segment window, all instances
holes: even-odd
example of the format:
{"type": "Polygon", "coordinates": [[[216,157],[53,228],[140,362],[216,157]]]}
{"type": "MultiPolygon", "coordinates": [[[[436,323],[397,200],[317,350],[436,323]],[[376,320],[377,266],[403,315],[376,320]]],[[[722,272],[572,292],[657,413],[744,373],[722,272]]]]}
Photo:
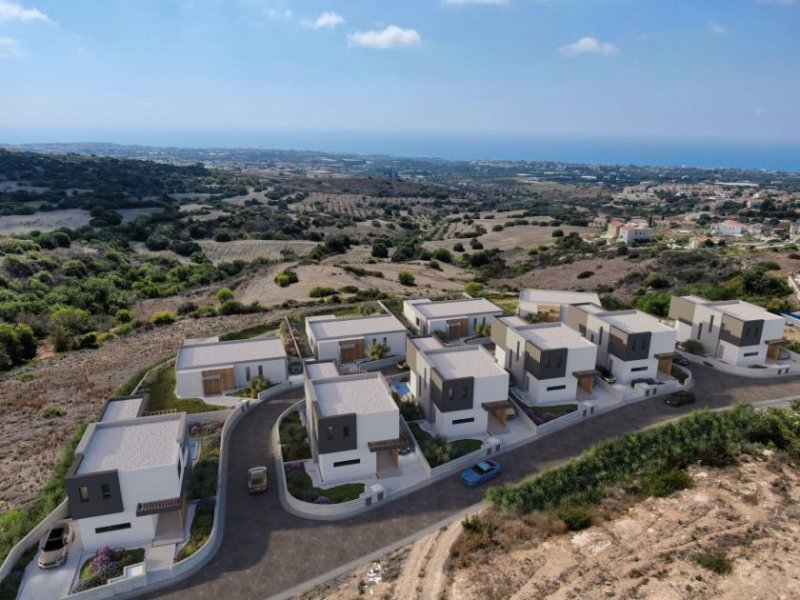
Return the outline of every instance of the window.
{"type": "Polygon", "coordinates": [[[549,391],[555,391],[562,390],[566,389],[566,385],[559,385],[557,386],[551,386],[546,388],[548,392],[549,391]]]}
{"type": "Polygon", "coordinates": [[[699,340],[701,339],[702,327],[702,321],[698,326],[697,334],[696,339],[699,340]]]}
{"type": "Polygon", "coordinates": [[[640,367],[636,367],[631,369],[631,372],[638,372],[645,371],[649,368],[647,366],[644,366],[640,367]]]}
{"type": "Polygon", "coordinates": [[[520,357],[520,343],[521,342],[517,341],[516,350],[516,360],[518,361],[520,357]]]}
{"type": "Polygon", "coordinates": [[[757,356],[758,354],[758,352],[750,352],[742,354],[744,357],[748,357],[757,356]]]}
{"type": "Polygon", "coordinates": [[[127,529],[131,529],[131,523],[123,523],[107,526],[95,528],[95,533],[98,534],[116,531],[127,529]]]}
{"type": "Polygon", "coordinates": [[[333,427],[329,425],[326,429],[326,440],[330,440],[334,439],[333,432],[333,427]]]}
{"type": "Polygon", "coordinates": [[[349,426],[344,426],[343,429],[343,437],[345,438],[349,438],[350,436],[350,430],[349,426]]]}
{"type": "Polygon", "coordinates": [[[558,356],[557,367],[560,368],[561,368],[563,364],[563,356],[561,355],[558,356]]]}
{"type": "Polygon", "coordinates": [[[466,424],[474,422],[475,418],[463,418],[461,419],[456,419],[452,421],[452,425],[466,424]]]}
{"type": "Polygon", "coordinates": [[[383,344],[386,345],[387,343],[387,337],[383,337],[383,344]]]}
{"type": "Polygon", "coordinates": [[[594,343],[594,334],[592,334],[594,333],[590,334],[590,342],[594,343]]]}
{"type": "Polygon", "coordinates": [[[714,318],[713,314],[710,318],[708,326],[708,333],[710,333],[712,332],[714,320],[714,318]]]}
{"type": "Polygon", "coordinates": [[[83,502],[88,502],[89,500],[89,490],[87,486],[81,486],[79,489],[80,501],[83,502]]]}
{"type": "Polygon", "coordinates": [[[250,367],[246,367],[245,373],[246,377],[246,381],[248,381],[249,382],[251,378],[251,371],[250,367]]]}
{"type": "Polygon", "coordinates": [[[180,479],[182,472],[182,467],[180,459],[179,458],[177,465],[177,470],[179,479],[180,479]]]}
{"type": "Polygon", "coordinates": [[[377,338],[373,338],[372,343],[373,345],[377,345],[377,338]]]}
{"type": "Polygon", "coordinates": [[[473,320],[473,327],[476,327],[477,326],[477,322],[478,320],[476,316],[473,320]]]}
{"type": "Polygon", "coordinates": [[[452,400],[454,396],[453,389],[451,386],[449,389],[448,387],[448,399],[450,399],[452,400]]]}
{"type": "Polygon", "coordinates": [[[263,365],[258,365],[258,376],[261,378],[263,378],[263,365]]]}
{"type": "Polygon", "coordinates": [[[111,489],[109,484],[101,484],[101,496],[104,500],[106,499],[110,499],[111,497],[111,489]]]}
{"type": "Polygon", "coordinates": [[[362,459],[352,459],[350,460],[349,460],[334,462],[333,465],[334,468],[339,467],[360,464],[361,460],[362,459]]]}
{"type": "Polygon", "coordinates": [[[598,345],[602,345],[603,339],[603,335],[604,331],[602,327],[601,326],[599,330],[598,345]]]}
{"type": "Polygon", "coordinates": [[[462,399],[466,399],[468,396],[468,389],[467,387],[463,387],[461,391],[461,397],[462,399]]]}

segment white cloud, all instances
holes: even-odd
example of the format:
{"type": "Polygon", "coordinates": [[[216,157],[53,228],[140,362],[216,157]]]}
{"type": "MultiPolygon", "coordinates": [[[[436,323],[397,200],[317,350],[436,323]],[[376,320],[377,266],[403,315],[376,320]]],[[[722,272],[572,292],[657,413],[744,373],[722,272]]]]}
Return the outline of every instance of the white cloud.
{"type": "Polygon", "coordinates": [[[713,37],[720,37],[724,36],[728,34],[728,29],[726,26],[716,22],[711,22],[708,27],[708,34],[713,37]]]}
{"type": "Polygon", "coordinates": [[[348,35],[348,39],[351,44],[368,48],[379,49],[391,49],[415,46],[421,43],[422,39],[419,33],[413,29],[404,29],[394,25],[390,25],[382,30],[373,30],[355,33],[348,35]]]}
{"type": "Polygon", "coordinates": [[[21,57],[23,53],[21,45],[17,39],[6,36],[0,36],[0,59],[21,57]]]}
{"type": "Polygon", "coordinates": [[[508,4],[508,0],[442,0],[445,5],[457,6],[470,5],[489,5],[500,6],[508,4]]]}
{"type": "Polygon", "coordinates": [[[304,24],[309,27],[320,29],[326,28],[331,29],[341,24],[345,23],[345,18],[337,13],[327,11],[321,13],[317,19],[313,21],[305,21],[304,24]]]}
{"type": "Polygon", "coordinates": [[[33,8],[26,8],[10,0],[0,0],[0,21],[21,21],[25,22],[32,21],[37,21],[52,22],[48,16],[37,9],[33,8]]]}
{"type": "Polygon", "coordinates": [[[613,44],[608,42],[600,42],[596,37],[586,36],[573,43],[562,46],[558,49],[565,57],[572,57],[584,54],[594,54],[604,56],[611,56],[619,52],[618,48],[613,44]]]}

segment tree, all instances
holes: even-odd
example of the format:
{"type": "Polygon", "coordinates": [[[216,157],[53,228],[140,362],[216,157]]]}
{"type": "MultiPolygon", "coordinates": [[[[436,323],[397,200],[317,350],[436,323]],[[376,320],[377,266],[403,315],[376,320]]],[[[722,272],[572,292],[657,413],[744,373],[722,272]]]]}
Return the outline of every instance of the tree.
{"type": "Polygon", "coordinates": [[[398,280],[402,285],[407,286],[415,286],[415,277],[411,272],[407,271],[400,271],[398,274],[398,280]]]}
{"type": "Polygon", "coordinates": [[[50,328],[54,344],[56,350],[60,352],[76,347],[77,343],[76,337],[87,332],[89,328],[89,313],[82,309],[67,307],[60,307],[53,310],[50,315],[50,328]]]}
{"type": "Polygon", "coordinates": [[[484,291],[485,287],[483,283],[475,281],[473,281],[466,284],[464,288],[465,292],[469,295],[475,297],[480,295],[484,291]]]}
{"type": "Polygon", "coordinates": [[[458,252],[463,252],[466,250],[461,242],[456,242],[453,247],[453,251],[458,252]]]}
{"type": "Polygon", "coordinates": [[[380,258],[388,258],[389,254],[389,250],[385,244],[381,242],[376,242],[372,247],[371,254],[373,257],[380,258]]]}
{"type": "Polygon", "coordinates": [[[553,238],[557,238],[564,237],[564,233],[563,230],[559,229],[555,229],[552,233],[551,235],[553,238]]]}
{"type": "Polygon", "coordinates": [[[219,302],[223,303],[224,302],[230,301],[234,299],[234,295],[233,291],[226,287],[223,287],[218,291],[216,295],[219,302]]]}
{"type": "Polygon", "coordinates": [[[659,317],[665,317],[668,315],[671,297],[670,293],[664,292],[648,292],[637,299],[634,303],[635,307],[643,311],[659,317]]]}

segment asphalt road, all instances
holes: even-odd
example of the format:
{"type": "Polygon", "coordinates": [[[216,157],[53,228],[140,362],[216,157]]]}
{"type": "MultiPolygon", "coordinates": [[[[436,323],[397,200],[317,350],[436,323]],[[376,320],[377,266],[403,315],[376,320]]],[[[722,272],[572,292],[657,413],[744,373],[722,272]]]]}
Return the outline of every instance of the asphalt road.
{"type": "MultiPolygon", "coordinates": [[[[230,448],[230,465],[225,536],[218,555],[195,577],[149,598],[208,600],[248,600],[264,598],[278,594],[401,540],[482,500],[486,488],[468,490],[462,486],[455,475],[365,514],[345,521],[329,522],[310,521],[285,513],[277,498],[275,474],[270,470],[270,492],[261,496],[249,496],[245,488],[246,469],[257,464],[274,465],[269,442],[269,432],[279,414],[295,400],[273,400],[255,408],[235,429],[230,448]]],[[[498,483],[517,479],[575,457],[591,444],[606,438],[668,420],[701,407],[720,408],[740,401],[753,402],[800,395],[800,378],[769,382],[731,377],[694,364],[691,368],[698,382],[695,390],[698,400],[696,404],[680,408],[669,407],[659,397],[639,402],[590,419],[500,456],[504,471],[498,483]]]]}

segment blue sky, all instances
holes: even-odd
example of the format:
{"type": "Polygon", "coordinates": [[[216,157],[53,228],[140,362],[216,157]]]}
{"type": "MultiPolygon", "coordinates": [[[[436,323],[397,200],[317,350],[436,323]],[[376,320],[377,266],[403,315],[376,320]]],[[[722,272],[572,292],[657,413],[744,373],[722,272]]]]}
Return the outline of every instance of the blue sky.
{"type": "Polygon", "coordinates": [[[0,132],[44,138],[62,130],[84,140],[114,131],[273,130],[452,133],[563,138],[662,138],[800,143],[800,0],[180,0],[0,0],[0,132]]]}

